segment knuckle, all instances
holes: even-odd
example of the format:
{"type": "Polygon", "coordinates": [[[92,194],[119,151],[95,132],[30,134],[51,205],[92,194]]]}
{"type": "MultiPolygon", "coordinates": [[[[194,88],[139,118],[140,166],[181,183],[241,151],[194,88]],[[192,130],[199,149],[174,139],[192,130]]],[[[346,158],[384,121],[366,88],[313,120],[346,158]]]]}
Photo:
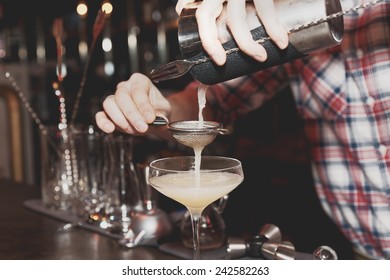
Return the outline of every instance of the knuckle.
{"type": "Polygon", "coordinates": [[[116,87],[117,91],[121,89],[126,88],[128,87],[128,83],[131,81],[129,80],[125,81],[122,81],[118,83],[116,87]]]}
{"type": "Polygon", "coordinates": [[[114,100],[114,96],[112,95],[108,95],[110,96],[106,97],[102,104],[103,108],[106,109],[107,109],[114,100]]]}
{"type": "Polygon", "coordinates": [[[141,79],[143,79],[145,76],[140,73],[134,73],[130,76],[129,81],[131,81],[141,79]]]}

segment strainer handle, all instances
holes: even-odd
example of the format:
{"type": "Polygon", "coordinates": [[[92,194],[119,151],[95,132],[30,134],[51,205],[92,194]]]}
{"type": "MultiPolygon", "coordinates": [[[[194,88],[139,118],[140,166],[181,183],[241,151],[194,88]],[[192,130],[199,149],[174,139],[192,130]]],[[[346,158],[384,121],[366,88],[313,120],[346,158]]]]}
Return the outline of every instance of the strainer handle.
{"type": "Polygon", "coordinates": [[[217,130],[219,134],[224,135],[228,134],[231,132],[227,129],[223,128],[219,128],[215,129],[217,130]]]}

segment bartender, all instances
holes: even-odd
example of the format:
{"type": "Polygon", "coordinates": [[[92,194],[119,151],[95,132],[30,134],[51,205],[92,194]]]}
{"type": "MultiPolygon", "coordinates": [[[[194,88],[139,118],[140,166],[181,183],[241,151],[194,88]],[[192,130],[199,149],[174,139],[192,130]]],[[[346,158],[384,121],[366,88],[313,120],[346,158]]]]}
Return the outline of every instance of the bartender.
{"type": "MultiPolygon", "coordinates": [[[[390,88],[387,83],[390,76],[390,0],[382,0],[363,9],[344,15],[344,37],[340,45],[290,62],[209,87],[207,94],[207,105],[204,111],[205,119],[217,120],[227,124],[261,106],[288,82],[292,90],[298,111],[304,122],[306,136],[310,144],[311,162],[316,191],[324,210],[353,245],[357,258],[390,259],[390,102],[390,88]]],[[[132,134],[156,133],[163,136],[164,132],[148,125],[159,115],[171,121],[187,119],[197,119],[197,83],[191,83],[183,91],[165,97],[147,76],[135,72],[129,79],[118,84],[116,92],[106,98],[103,104],[104,110],[96,114],[97,125],[104,131],[110,133],[117,129],[132,134]]],[[[261,45],[254,42],[245,21],[245,0],[202,0],[196,15],[203,47],[217,65],[225,65],[226,55],[217,37],[215,21],[222,11],[223,4],[227,7],[229,28],[241,50],[258,61],[267,61],[267,54],[261,45]]],[[[288,46],[288,33],[278,22],[272,0],[253,0],[257,13],[274,43],[282,49],[288,46]]],[[[343,10],[371,1],[367,0],[341,0],[343,10]]],[[[175,9],[179,14],[185,5],[195,1],[179,0],[175,9]]]]}

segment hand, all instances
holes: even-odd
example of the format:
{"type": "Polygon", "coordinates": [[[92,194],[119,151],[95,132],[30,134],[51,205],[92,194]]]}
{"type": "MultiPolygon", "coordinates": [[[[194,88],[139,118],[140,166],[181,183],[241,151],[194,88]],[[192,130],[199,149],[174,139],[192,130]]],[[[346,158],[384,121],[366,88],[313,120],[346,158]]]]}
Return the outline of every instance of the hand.
{"type": "Polygon", "coordinates": [[[96,114],[96,120],[98,127],[107,133],[111,133],[116,129],[132,134],[141,134],[146,132],[150,128],[148,124],[153,122],[157,115],[168,119],[171,112],[171,107],[168,101],[146,76],[136,73],[131,76],[128,80],[118,84],[115,94],[109,96],[104,100],[103,105],[104,111],[101,111],[96,114]]]}
{"type": "MultiPolygon", "coordinates": [[[[216,20],[221,13],[225,2],[228,21],[227,24],[238,46],[243,52],[257,60],[262,62],[266,60],[267,56],[266,50],[260,44],[256,43],[253,39],[246,21],[246,13],[245,4],[246,0],[203,0],[197,9],[196,16],[199,32],[203,47],[214,62],[218,65],[223,65],[226,61],[226,53],[218,39],[218,33],[216,24],[216,20]]],[[[257,13],[268,34],[278,47],[282,49],[286,48],[288,44],[288,37],[287,33],[278,21],[276,15],[273,0],[253,0],[257,13]]],[[[179,15],[187,3],[195,2],[195,0],[178,0],[176,7],[176,11],[179,15]]]]}

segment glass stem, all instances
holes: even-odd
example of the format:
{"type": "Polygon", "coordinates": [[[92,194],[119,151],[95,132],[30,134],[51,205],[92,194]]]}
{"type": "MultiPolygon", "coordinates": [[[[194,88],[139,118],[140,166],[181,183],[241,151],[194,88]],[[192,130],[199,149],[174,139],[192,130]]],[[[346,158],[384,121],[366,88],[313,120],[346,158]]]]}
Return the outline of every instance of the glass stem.
{"type": "Polygon", "coordinates": [[[193,237],[193,259],[195,260],[199,260],[200,258],[200,241],[199,237],[200,229],[200,215],[196,214],[191,214],[192,227],[193,237]]]}

